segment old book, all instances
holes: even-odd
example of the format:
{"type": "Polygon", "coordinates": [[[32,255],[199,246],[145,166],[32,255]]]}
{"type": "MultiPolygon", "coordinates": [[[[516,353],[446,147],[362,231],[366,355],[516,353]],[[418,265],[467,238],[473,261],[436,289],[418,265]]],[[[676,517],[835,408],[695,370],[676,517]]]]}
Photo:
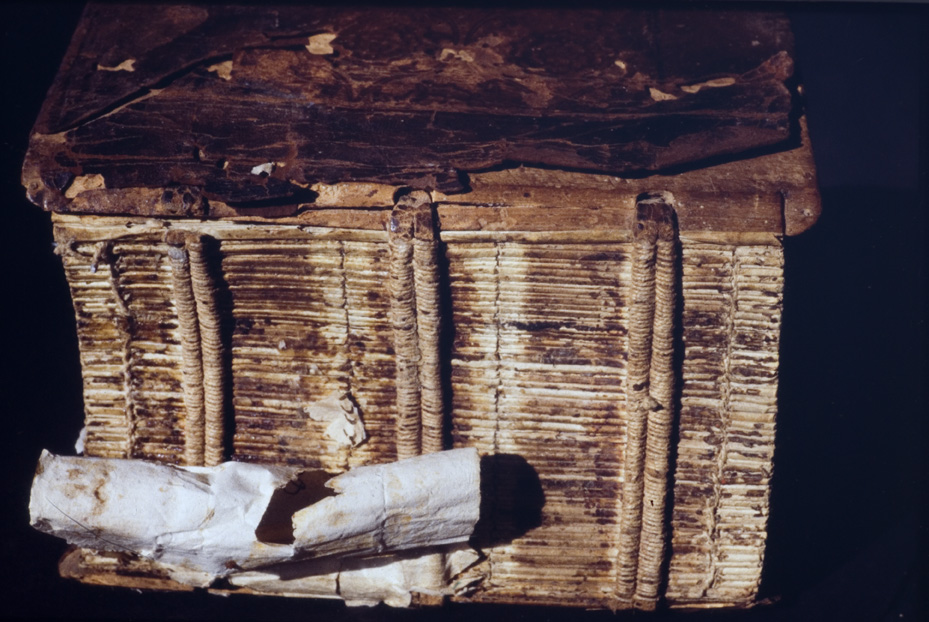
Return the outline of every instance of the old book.
{"type": "MultiPolygon", "coordinates": [[[[739,11],[375,10],[90,4],[34,129],[22,179],[32,201],[53,212],[55,236],[74,301],[84,380],[85,456],[196,467],[235,461],[338,473],[454,448],[475,448],[481,457],[481,515],[470,541],[480,556],[449,566],[450,550],[427,550],[413,563],[430,565],[437,587],[379,599],[398,604],[454,600],[623,608],[750,606],[756,599],[763,561],[775,425],[784,236],[800,234],[815,222],[820,209],[809,142],[797,106],[789,26],[782,15],[739,11]]],[[[108,552],[103,545],[74,550],[62,563],[62,573],[91,582],[165,589],[186,589],[146,555],[108,552]]],[[[209,589],[349,598],[313,564],[267,576],[231,578],[209,589]]]]}

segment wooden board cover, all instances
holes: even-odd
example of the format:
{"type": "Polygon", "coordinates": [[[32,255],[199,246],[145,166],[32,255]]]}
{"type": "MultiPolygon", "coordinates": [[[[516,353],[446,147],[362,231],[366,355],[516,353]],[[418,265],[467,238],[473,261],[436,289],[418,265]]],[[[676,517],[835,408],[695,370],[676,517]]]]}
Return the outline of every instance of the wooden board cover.
{"type": "Polygon", "coordinates": [[[75,211],[70,198],[84,189],[163,188],[159,202],[138,208],[165,216],[204,215],[203,201],[263,208],[312,200],[312,184],[365,181],[458,193],[469,190],[469,173],[521,164],[628,176],[698,166],[712,158],[753,156],[760,149],[795,147],[798,137],[791,87],[792,40],[786,18],[777,14],[734,11],[591,11],[427,9],[354,10],[298,7],[122,5],[89,5],[37,123],[23,174],[30,199],[49,210],[75,211]]]}

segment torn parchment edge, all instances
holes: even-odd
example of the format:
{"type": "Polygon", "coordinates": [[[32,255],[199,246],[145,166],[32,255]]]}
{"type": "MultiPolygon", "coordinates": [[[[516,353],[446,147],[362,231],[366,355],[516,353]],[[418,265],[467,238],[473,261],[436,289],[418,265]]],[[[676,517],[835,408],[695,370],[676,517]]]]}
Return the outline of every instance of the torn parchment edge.
{"type": "Polygon", "coordinates": [[[366,440],[367,436],[359,409],[348,393],[340,391],[336,391],[317,401],[302,406],[302,411],[314,421],[329,423],[325,431],[326,437],[336,442],[339,447],[356,447],[366,440]]]}
{"type": "Polygon", "coordinates": [[[86,548],[131,553],[158,567],[178,583],[204,588],[223,576],[233,585],[281,583],[280,590],[342,598],[358,605],[385,602],[399,606],[409,604],[410,592],[450,593],[447,581],[478,560],[475,552],[462,547],[472,533],[480,512],[479,459],[475,449],[458,449],[391,463],[359,468],[325,482],[335,493],[293,514],[294,544],[260,543],[254,533],[274,493],[289,484],[305,469],[233,463],[212,467],[177,467],[134,460],[62,457],[45,452],[40,459],[29,507],[33,526],[86,548]],[[437,545],[449,550],[446,567],[438,571],[444,582],[436,589],[435,570],[420,560],[439,559],[437,545]],[[321,546],[328,559],[301,560],[321,546]],[[417,552],[356,558],[414,548],[417,552]]]}

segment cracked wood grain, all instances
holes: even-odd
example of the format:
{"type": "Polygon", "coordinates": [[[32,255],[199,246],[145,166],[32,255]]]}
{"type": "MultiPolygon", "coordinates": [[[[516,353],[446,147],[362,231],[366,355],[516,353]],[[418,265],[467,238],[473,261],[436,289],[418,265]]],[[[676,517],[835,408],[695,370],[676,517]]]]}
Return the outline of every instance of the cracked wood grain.
{"type": "Polygon", "coordinates": [[[465,173],[521,163],[618,174],[659,170],[785,142],[791,135],[791,39],[785,19],[774,14],[657,11],[355,10],[296,7],[274,8],[203,6],[194,7],[90,5],[37,124],[24,175],[31,200],[50,209],[69,210],[65,192],[74,177],[102,174],[108,189],[192,187],[209,200],[254,207],[299,202],[311,184],[351,181],[397,183],[454,193],[468,189],[465,173]]]}

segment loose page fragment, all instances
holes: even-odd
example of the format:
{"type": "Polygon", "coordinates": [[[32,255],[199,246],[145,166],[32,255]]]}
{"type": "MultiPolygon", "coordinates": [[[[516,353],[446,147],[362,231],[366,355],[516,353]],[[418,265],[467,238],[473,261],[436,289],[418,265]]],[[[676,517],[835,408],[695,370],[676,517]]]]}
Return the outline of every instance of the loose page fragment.
{"type": "Polygon", "coordinates": [[[347,393],[335,392],[326,397],[303,407],[304,412],[314,421],[329,422],[325,435],[342,447],[356,447],[367,438],[364,426],[357,406],[347,393]]]}

